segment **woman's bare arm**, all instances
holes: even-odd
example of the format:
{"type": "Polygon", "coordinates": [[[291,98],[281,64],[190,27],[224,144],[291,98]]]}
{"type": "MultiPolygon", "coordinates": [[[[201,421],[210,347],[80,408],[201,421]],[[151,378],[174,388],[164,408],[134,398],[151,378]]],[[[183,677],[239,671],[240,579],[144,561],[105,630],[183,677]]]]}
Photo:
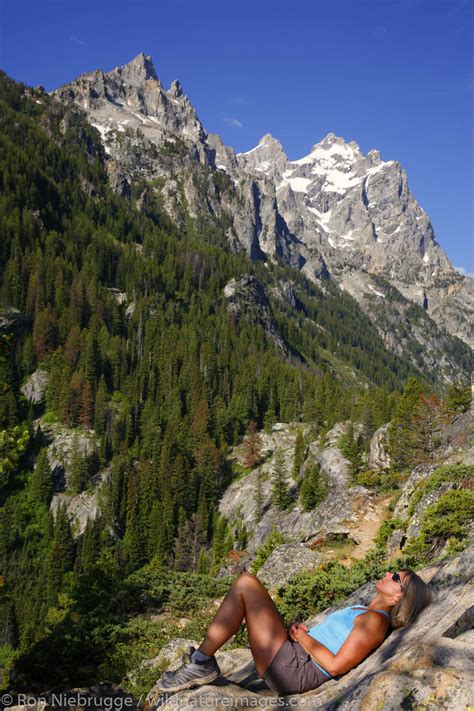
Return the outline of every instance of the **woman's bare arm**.
{"type": "Polygon", "coordinates": [[[298,629],[297,640],[301,645],[320,666],[333,676],[337,676],[346,673],[364,659],[367,655],[381,644],[384,639],[387,628],[387,624],[378,613],[366,613],[355,618],[353,629],[338,652],[334,654],[323,645],[311,637],[307,632],[300,628],[298,629]]]}

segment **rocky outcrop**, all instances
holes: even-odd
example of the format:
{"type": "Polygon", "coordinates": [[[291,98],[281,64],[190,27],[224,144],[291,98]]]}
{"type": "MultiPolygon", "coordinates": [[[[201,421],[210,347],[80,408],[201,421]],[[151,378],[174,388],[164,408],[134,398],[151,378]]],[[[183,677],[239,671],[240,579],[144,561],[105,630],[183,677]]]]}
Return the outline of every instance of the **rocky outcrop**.
{"type": "Polygon", "coordinates": [[[23,314],[15,308],[8,308],[1,312],[0,313],[0,335],[5,334],[13,335],[15,337],[21,337],[32,327],[32,321],[30,317],[23,314]]]}
{"type": "MultiPolygon", "coordinates": [[[[400,497],[394,509],[393,516],[402,523],[398,529],[394,530],[387,540],[387,554],[391,559],[402,553],[405,545],[419,536],[422,531],[423,520],[429,508],[438,502],[445,493],[454,489],[474,489],[474,441],[472,437],[472,426],[474,419],[474,413],[472,409],[456,417],[443,433],[443,441],[436,451],[436,460],[430,463],[420,465],[414,468],[404,486],[400,497]],[[448,466],[444,479],[438,482],[436,486],[431,485],[417,495],[417,490],[442,466],[448,466]],[[463,477],[450,477],[449,469],[461,464],[465,467],[463,477]]],[[[474,537],[474,520],[464,521],[468,541],[474,537]]],[[[433,541],[433,550],[442,556],[444,548],[448,543],[433,541]]]]}
{"type": "Polygon", "coordinates": [[[371,438],[370,445],[370,449],[368,461],[368,467],[373,470],[380,471],[386,470],[390,468],[390,458],[387,451],[388,439],[388,425],[383,425],[382,427],[378,428],[371,438]]]}
{"type": "Polygon", "coordinates": [[[58,424],[46,424],[41,418],[35,422],[40,426],[43,433],[48,443],[47,450],[49,463],[52,473],[55,490],[60,491],[71,487],[70,479],[71,475],[70,469],[71,463],[71,459],[74,447],[77,446],[78,453],[83,457],[88,457],[97,451],[97,442],[93,431],[74,430],[66,428],[58,424]]]}
{"type": "Polygon", "coordinates": [[[93,521],[100,517],[102,510],[102,495],[110,486],[110,470],[108,469],[102,472],[95,483],[92,491],[85,491],[75,495],[60,493],[53,496],[50,507],[53,517],[55,518],[60,507],[65,507],[66,513],[71,526],[73,537],[76,538],[84,534],[89,520],[93,521]]]}
{"type": "Polygon", "coordinates": [[[95,520],[101,515],[103,502],[110,487],[110,467],[97,472],[90,477],[87,490],[79,493],[73,493],[74,488],[71,480],[72,474],[71,468],[75,454],[87,460],[97,453],[97,441],[93,431],[74,430],[66,428],[58,424],[47,424],[40,418],[34,423],[40,428],[46,441],[48,459],[52,477],[54,494],[49,508],[55,518],[60,507],[65,507],[73,535],[76,539],[84,533],[89,520],[95,520]]]}
{"type": "Polygon", "coordinates": [[[250,319],[253,323],[261,325],[268,339],[272,341],[287,360],[290,355],[289,350],[282,337],[272,313],[269,301],[262,284],[253,276],[245,276],[239,279],[233,279],[224,287],[224,293],[227,300],[227,306],[229,314],[236,319],[243,317],[250,319]]]}
{"type": "Polygon", "coordinates": [[[273,588],[278,585],[284,585],[290,580],[292,576],[302,571],[310,571],[323,561],[323,556],[313,551],[305,545],[300,543],[294,544],[284,544],[276,547],[260,569],[257,574],[260,580],[269,588],[273,588]]]}
{"type": "MultiPolygon", "coordinates": [[[[351,485],[348,476],[348,462],[335,445],[340,435],[346,428],[348,423],[338,423],[327,435],[326,442],[331,445],[320,448],[316,442],[309,442],[304,468],[312,461],[319,462],[322,481],[327,484],[327,494],[323,502],[310,512],[304,511],[298,500],[298,481],[293,478],[292,467],[297,427],[281,423],[274,425],[271,433],[260,432],[262,463],[245,476],[232,483],[224,493],[219,505],[219,511],[226,516],[231,526],[238,524],[244,526],[249,534],[247,554],[253,556],[257,548],[265,542],[274,529],[283,535],[286,543],[305,543],[309,546],[319,545],[325,541],[346,540],[357,544],[359,538],[354,532],[358,527],[358,522],[366,516],[372,516],[375,511],[374,496],[364,487],[351,485]],[[289,509],[282,511],[272,505],[272,478],[277,453],[285,473],[290,497],[294,500],[289,509]]],[[[309,427],[303,427],[303,434],[309,434],[309,427]]],[[[234,457],[239,460],[239,455],[234,453],[234,457]]]]}
{"type": "Polygon", "coordinates": [[[37,369],[27,380],[20,390],[28,401],[34,404],[38,404],[43,400],[47,384],[48,384],[48,373],[41,369],[37,369]]]}
{"type": "MultiPolygon", "coordinates": [[[[229,650],[228,655],[236,655],[234,668],[213,684],[182,692],[166,699],[152,688],[144,708],[172,705],[183,709],[215,705],[257,707],[272,704],[304,708],[310,706],[329,710],[362,711],[373,709],[388,711],[404,708],[448,709],[452,711],[464,711],[474,700],[474,642],[471,627],[473,622],[474,586],[471,575],[474,564],[474,545],[461,554],[418,572],[434,591],[434,600],[410,627],[393,631],[381,646],[364,661],[337,681],[329,680],[317,689],[303,694],[278,699],[276,693],[268,689],[257,674],[252,659],[243,660],[236,654],[239,650],[229,650]]],[[[340,605],[366,604],[373,595],[373,586],[368,583],[351,595],[340,605]]],[[[305,623],[309,626],[317,624],[332,610],[327,610],[305,623]]]]}

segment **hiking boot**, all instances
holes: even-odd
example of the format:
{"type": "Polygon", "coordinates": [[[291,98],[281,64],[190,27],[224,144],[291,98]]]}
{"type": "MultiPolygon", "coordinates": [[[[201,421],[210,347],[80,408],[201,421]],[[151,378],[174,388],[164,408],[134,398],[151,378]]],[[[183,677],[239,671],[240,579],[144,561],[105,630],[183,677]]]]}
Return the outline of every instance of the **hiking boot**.
{"type": "Polygon", "coordinates": [[[194,647],[190,647],[182,657],[183,664],[175,671],[165,671],[154,687],[164,692],[174,692],[210,683],[219,677],[221,672],[214,656],[207,661],[200,663],[196,663],[191,660],[191,656],[195,649],[194,647]]]}

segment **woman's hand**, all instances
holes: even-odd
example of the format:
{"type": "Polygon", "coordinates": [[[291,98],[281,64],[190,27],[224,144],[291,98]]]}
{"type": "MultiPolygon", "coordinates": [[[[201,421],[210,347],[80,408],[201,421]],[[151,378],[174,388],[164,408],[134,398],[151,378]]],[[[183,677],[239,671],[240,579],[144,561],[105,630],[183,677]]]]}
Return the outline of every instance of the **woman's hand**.
{"type": "Polygon", "coordinates": [[[303,623],[295,622],[290,625],[289,625],[287,629],[289,637],[294,641],[298,641],[298,634],[300,630],[307,632],[309,628],[305,625],[303,623]]]}

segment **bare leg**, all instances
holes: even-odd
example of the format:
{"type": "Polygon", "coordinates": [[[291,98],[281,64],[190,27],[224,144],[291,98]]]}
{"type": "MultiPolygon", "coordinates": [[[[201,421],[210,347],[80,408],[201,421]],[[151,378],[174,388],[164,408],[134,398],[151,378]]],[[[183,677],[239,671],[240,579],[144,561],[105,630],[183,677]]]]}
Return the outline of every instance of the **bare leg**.
{"type": "Polygon", "coordinates": [[[203,653],[211,656],[227,641],[237,632],[245,618],[251,650],[258,673],[262,676],[270,664],[282,644],[288,637],[283,620],[268,592],[262,583],[252,574],[244,572],[235,581],[220,606],[199,649],[203,653]]]}

